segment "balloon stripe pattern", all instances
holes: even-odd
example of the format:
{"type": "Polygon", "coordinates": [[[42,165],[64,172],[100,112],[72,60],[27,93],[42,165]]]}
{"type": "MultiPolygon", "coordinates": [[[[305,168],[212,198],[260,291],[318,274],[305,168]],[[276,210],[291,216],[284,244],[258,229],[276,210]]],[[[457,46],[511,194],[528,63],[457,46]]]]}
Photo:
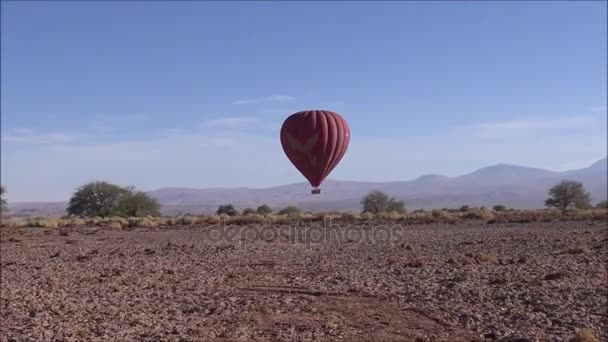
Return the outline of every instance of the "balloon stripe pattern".
{"type": "Polygon", "coordinates": [[[332,111],[324,110],[308,110],[291,114],[283,123],[280,134],[281,145],[287,157],[296,168],[309,182],[314,187],[319,187],[324,180],[335,168],[343,158],[348,148],[350,140],[350,129],[348,124],[342,116],[332,111]]]}

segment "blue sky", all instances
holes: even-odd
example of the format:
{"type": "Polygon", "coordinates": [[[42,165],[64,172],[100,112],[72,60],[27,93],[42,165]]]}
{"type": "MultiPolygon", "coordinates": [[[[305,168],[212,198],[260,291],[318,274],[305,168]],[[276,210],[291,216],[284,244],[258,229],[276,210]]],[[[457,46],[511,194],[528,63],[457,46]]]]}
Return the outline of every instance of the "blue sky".
{"type": "Polygon", "coordinates": [[[335,110],[346,118],[352,131],[349,151],[329,178],[373,181],[406,180],[430,173],[454,176],[500,162],[559,170],[582,168],[606,156],[607,30],[605,2],[259,2],[3,2],[1,35],[2,182],[8,189],[9,201],[37,201],[66,200],[78,185],[98,178],[151,191],[159,187],[266,186],[305,181],[283,154],[278,136],[282,121],[292,112],[311,108],[335,110]]]}

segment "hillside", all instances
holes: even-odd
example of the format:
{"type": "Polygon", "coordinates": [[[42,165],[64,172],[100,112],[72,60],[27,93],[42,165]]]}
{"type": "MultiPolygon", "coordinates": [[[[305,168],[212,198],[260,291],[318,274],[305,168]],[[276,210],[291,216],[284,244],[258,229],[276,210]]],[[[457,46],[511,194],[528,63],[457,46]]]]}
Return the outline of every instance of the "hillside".
{"type": "MultiPolygon", "coordinates": [[[[231,203],[239,208],[254,207],[264,203],[274,208],[295,205],[306,210],[318,211],[325,210],[360,210],[360,200],[370,190],[379,190],[406,202],[408,209],[456,207],[466,204],[475,206],[501,204],[514,208],[542,208],[549,188],[561,180],[568,179],[582,182],[591,195],[593,203],[607,198],[607,189],[608,159],[604,158],[586,168],[562,172],[505,164],[500,164],[483,168],[461,176],[449,177],[438,175],[426,175],[410,181],[386,182],[367,182],[332,180],[327,180],[322,187],[324,193],[314,196],[310,194],[310,185],[304,182],[267,188],[213,188],[203,189],[181,188],[164,188],[148,192],[162,204],[164,215],[174,215],[180,213],[212,213],[220,204],[231,203]]],[[[61,215],[66,203],[29,203],[9,203],[9,208],[13,214],[21,216],[38,216],[61,215]]]]}

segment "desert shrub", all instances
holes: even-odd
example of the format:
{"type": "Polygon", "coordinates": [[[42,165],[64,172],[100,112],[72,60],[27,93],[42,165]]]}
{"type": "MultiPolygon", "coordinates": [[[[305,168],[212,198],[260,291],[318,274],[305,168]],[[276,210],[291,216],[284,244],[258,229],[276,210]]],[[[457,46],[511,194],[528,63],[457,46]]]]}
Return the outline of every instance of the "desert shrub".
{"type": "Polygon", "coordinates": [[[408,215],[407,219],[408,223],[421,224],[429,224],[437,221],[440,214],[440,210],[436,210],[434,211],[421,213],[413,214],[408,215]]]}
{"type": "Polygon", "coordinates": [[[103,220],[99,217],[93,217],[91,218],[85,218],[85,225],[90,226],[97,226],[98,222],[100,222],[103,220]]]}
{"type": "Polygon", "coordinates": [[[228,216],[234,216],[238,214],[237,210],[235,208],[232,204],[224,204],[219,206],[216,212],[217,215],[222,215],[224,214],[228,216]]]}
{"type": "Polygon", "coordinates": [[[493,218],[488,219],[486,223],[489,224],[494,224],[507,223],[508,221],[507,215],[500,213],[495,215],[494,214],[493,218]]]}
{"type": "Polygon", "coordinates": [[[266,222],[267,222],[267,218],[263,215],[259,214],[250,214],[248,215],[244,215],[234,216],[229,219],[229,223],[232,224],[242,225],[255,224],[262,224],[266,222]]]}
{"type": "Polygon", "coordinates": [[[580,329],[575,329],[575,336],[574,336],[568,341],[571,342],[600,342],[599,338],[597,338],[595,333],[592,329],[588,328],[584,328],[580,329]]]}
{"type": "Polygon", "coordinates": [[[301,213],[301,210],[298,208],[294,206],[288,206],[286,207],[281,209],[278,213],[278,215],[293,215],[301,213]]]}
{"type": "Polygon", "coordinates": [[[577,254],[589,254],[591,251],[588,247],[584,246],[575,246],[570,248],[565,252],[568,254],[576,255],[577,254]]]}
{"type": "Polygon", "coordinates": [[[495,217],[492,213],[484,209],[484,210],[478,209],[480,210],[472,210],[461,215],[460,217],[464,219],[485,220],[490,220],[495,217]]]}
{"type": "Polygon", "coordinates": [[[361,213],[360,218],[367,221],[375,219],[374,218],[374,214],[368,211],[361,213]]]}
{"type": "Polygon", "coordinates": [[[478,263],[496,263],[497,259],[495,255],[491,254],[484,253],[478,252],[471,256],[472,255],[468,255],[466,256],[471,257],[478,263]]]}
{"type": "Polygon", "coordinates": [[[129,223],[128,219],[121,217],[112,217],[107,220],[107,221],[110,225],[116,223],[122,226],[126,227],[130,224],[129,223]]]}
{"type": "Polygon", "coordinates": [[[604,200],[597,203],[596,208],[599,209],[608,209],[608,200],[604,200]]]}
{"type": "Polygon", "coordinates": [[[377,219],[385,220],[389,220],[393,221],[403,219],[404,216],[400,213],[396,211],[384,211],[386,212],[381,212],[375,213],[374,217],[377,219]]]}
{"type": "Polygon", "coordinates": [[[502,205],[494,205],[493,208],[494,211],[499,212],[506,212],[507,210],[506,206],[502,205]]]}
{"type": "Polygon", "coordinates": [[[473,255],[468,255],[458,254],[458,255],[448,258],[447,263],[452,264],[460,265],[461,266],[473,264],[475,261],[472,256],[473,255]]]}
{"type": "Polygon", "coordinates": [[[219,215],[211,215],[203,218],[202,221],[203,223],[212,224],[219,224],[221,219],[219,215]]]}
{"type": "MultiPolygon", "coordinates": [[[[123,226],[120,222],[114,221],[115,222],[110,222],[107,227],[114,230],[122,230],[123,226]]],[[[128,226],[127,224],[126,226],[128,226]]]]}
{"type": "Polygon", "coordinates": [[[155,227],[157,226],[156,222],[153,221],[145,217],[132,217],[128,219],[128,227],[141,227],[150,228],[155,227]]]}
{"type": "Polygon", "coordinates": [[[29,219],[27,223],[28,227],[47,228],[58,228],[59,226],[59,221],[56,219],[44,218],[36,217],[38,218],[29,219]]]}
{"type": "Polygon", "coordinates": [[[341,219],[342,220],[349,222],[352,222],[357,221],[361,219],[361,215],[360,215],[357,213],[350,212],[342,214],[341,219]]]}
{"type": "Polygon", "coordinates": [[[464,205],[458,210],[461,212],[466,212],[470,210],[470,207],[468,205],[464,205]]]}
{"type": "Polygon", "coordinates": [[[245,208],[242,213],[242,215],[249,215],[254,214],[257,212],[252,208],[245,208]]]}
{"type": "Polygon", "coordinates": [[[170,226],[171,218],[169,217],[157,217],[155,220],[158,226],[170,226]]]}
{"type": "Polygon", "coordinates": [[[278,215],[273,215],[271,219],[273,223],[278,224],[287,224],[293,222],[294,217],[284,214],[276,214],[278,215]]]}
{"type": "Polygon", "coordinates": [[[200,222],[200,220],[198,217],[194,216],[186,215],[188,216],[183,216],[178,219],[180,220],[177,220],[177,225],[192,225],[196,224],[200,222]]]}
{"type": "Polygon", "coordinates": [[[28,223],[26,220],[19,218],[8,218],[10,219],[2,220],[2,227],[13,228],[20,228],[27,227],[28,223]]]}
{"type": "Polygon", "coordinates": [[[293,215],[297,220],[304,222],[309,222],[317,220],[321,220],[321,217],[309,212],[303,213],[300,212],[293,215]]]}

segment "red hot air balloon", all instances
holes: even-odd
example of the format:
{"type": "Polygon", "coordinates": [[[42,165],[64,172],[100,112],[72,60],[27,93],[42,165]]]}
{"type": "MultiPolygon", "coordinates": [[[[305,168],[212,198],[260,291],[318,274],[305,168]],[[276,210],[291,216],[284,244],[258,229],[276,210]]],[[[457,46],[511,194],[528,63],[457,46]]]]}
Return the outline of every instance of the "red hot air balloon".
{"type": "Polygon", "coordinates": [[[319,187],[324,180],[337,165],[343,157],[348,147],[350,139],[350,129],[344,118],[335,112],[324,110],[307,110],[292,114],[283,123],[280,134],[282,148],[290,161],[310,183],[314,188],[312,194],[320,193],[319,187]]]}

